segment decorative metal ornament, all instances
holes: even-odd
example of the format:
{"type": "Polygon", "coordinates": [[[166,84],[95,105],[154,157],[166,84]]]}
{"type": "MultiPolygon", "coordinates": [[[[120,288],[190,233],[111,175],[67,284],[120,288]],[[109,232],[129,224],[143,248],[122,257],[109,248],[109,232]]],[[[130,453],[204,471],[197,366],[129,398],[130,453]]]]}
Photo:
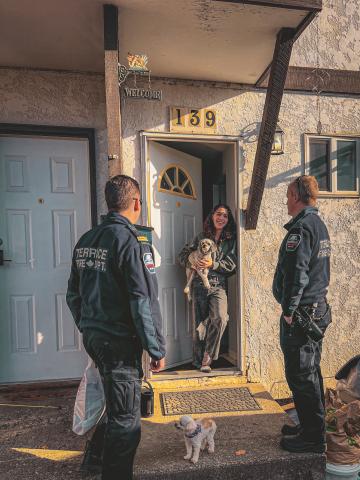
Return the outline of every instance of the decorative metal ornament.
{"type": "Polygon", "coordinates": [[[129,72],[127,68],[124,65],[118,64],[118,69],[119,85],[120,85],[125,81],[127,77],[129,72]]]}
{"type": "Polygon", "coordinates": [[[127,57],[128,61],[128,68],[124,65],[118,64],[118,75],[119,87],[128,78],[129,74],[133,74],[134,88],[125,87],[124,93],[126,98],[132,98],[152,100],[162,100],[162,90],[152,90],[151,81],[151,72],[148,68],[148,59],[147,55],[141,54],[136,54],[128,53],[127,57]],[[137,88],[137,78],[138,74],[140,77],[146,75],[148,78],[148,88],[137,88]]]}

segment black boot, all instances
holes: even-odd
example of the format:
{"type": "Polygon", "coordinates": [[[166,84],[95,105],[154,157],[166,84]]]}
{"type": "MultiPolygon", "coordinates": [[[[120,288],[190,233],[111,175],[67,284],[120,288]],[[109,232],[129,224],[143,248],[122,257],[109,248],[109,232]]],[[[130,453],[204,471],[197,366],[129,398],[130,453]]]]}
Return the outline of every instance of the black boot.
{"type": "Polygon", "coordinates": [[[290,426],[292,425],[284,424],[281,430],[282,435],[287,436],[291,436],[299,434],[301,431],[301,426],[300,424],[294,425],[290,426]]]}
{"type": "Polygon", "coordinates": [[[102,460],[101,456],[92,445],[91,441],[87,441],[86,445],[83,459],[82,463],[80,467],[80,471],[84,472],[93,473],[102,473],[102,460]]]}
{"type": "Polygon", "coordinates": [[[326,449],[326,444],[324,440],[318,441],[310,441],[304,438],[302,434],[295,436],[287,437],[283,437],[280,442],[281,447],[285,450],[296,453],[312,452],[315,453],[325,453],[326,449]]]}

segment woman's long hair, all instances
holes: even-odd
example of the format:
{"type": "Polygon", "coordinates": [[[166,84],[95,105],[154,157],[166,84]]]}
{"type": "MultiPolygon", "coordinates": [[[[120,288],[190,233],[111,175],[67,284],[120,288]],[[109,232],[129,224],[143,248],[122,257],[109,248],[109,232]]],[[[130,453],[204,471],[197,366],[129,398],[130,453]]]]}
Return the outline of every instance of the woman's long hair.
{"type": "Polygon", "coordinates": [[[215,234],[216,232],[212,217],[215,212],[220,208],[226,209],[228,214],[228,221],[227,225],[223,228],[220,239],[221,240],[234,238],[236,235],[236,224],[233,215],[229,206],[225,204],[217,204],[208,215],[205,220],[204,225],[204,235],[208,238],[215,239],[215,234]]]}

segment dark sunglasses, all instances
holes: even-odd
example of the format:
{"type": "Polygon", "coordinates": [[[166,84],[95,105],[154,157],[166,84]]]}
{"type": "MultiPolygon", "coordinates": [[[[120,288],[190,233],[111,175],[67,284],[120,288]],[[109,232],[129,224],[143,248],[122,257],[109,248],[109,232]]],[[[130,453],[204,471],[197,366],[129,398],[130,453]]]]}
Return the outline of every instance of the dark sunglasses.
{"type": "Polygon", "coordinates": [[[301,196],[303,192],[303,186],[301,182],[302,178],[304,177],[302,176],[304,175],[300,176],[295,180],[295,183],[297,187],[300,197],[301,196]]]}

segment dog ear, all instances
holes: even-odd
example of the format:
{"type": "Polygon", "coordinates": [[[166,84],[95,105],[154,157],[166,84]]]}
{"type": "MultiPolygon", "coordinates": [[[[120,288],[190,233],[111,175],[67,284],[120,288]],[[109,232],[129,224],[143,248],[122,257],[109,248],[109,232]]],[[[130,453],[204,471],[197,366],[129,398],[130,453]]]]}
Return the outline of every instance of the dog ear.
{"type": "Polygon", "coordinates": [[[213,253],[217,251],[217,246],[215,242],[213,241],[212,240],[211,251],[213,253]]]}

